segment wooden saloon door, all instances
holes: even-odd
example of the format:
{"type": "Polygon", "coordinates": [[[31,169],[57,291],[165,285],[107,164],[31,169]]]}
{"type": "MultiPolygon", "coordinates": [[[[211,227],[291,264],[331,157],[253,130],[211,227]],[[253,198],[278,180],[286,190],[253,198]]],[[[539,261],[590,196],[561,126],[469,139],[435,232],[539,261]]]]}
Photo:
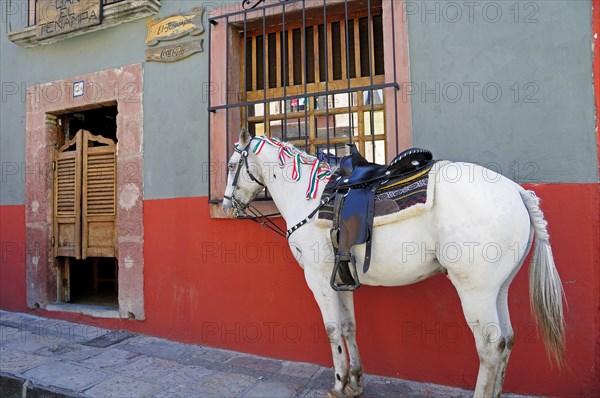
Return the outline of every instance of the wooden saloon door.
{"type": "Polygon", "coordinates": [[[54,257],[59,256],[81,258],[81,185],[82,141],[83,135],[80,131],[76,136],[54,152],[54,193],[53,216],[53,240],[54,257]]]}
{"type": "Polygon", "coordinates": [[[74,257],[79,260],[89,257],[116,257],[117,228],[116,221],[116,145],[111,139],[93,135],[88,131],[80,130],[75,137],[55,152],[54,241],[54,256],[74,257]]]}
{"type": "Polygon", "coordinates": [[[83,188],[82,205],[82,258],[91,257],[116,257],[117,230],[116,219],[116,146],[112,140],[101,136],[95,136],[85,130],[83,144],[83,179],[82,184],[83,188]]]}

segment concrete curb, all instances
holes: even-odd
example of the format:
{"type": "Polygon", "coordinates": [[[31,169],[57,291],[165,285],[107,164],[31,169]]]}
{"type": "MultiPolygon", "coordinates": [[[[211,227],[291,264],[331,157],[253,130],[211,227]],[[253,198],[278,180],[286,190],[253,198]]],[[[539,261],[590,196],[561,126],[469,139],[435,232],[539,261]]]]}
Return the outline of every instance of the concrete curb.
{"type": "Polygon", "coordinates": [[[7,398],[81,398],[81,395],[75,394],[71,391],[66,390],[51,386],[45,386],[37,384],[32,381],[15,376],[5,372],[0,372],[0,396],[7,398]]]}

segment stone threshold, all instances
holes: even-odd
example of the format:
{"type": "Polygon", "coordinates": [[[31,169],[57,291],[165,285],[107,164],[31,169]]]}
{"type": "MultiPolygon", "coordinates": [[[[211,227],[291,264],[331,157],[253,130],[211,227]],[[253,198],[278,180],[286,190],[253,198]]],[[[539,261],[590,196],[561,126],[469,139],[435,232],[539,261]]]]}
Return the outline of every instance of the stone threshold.
{"type": "Polygon", "coordinates": [[[52,304],[48,304],[45,309],[48,311],[64,312],[77,313],[94,317],[99,318],[105,318],[120,319],[119,309],[99,306],[77,304],[67,303],[54,303],[52,304]]]}

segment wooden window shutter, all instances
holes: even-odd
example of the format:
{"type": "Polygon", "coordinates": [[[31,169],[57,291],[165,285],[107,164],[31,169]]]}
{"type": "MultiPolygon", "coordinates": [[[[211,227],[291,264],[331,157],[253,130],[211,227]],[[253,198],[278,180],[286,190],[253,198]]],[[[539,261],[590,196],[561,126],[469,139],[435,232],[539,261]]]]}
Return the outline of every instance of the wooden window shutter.
{"type": "Polygon", "coordinates": [[[93,257],[116,257],[117,230],[116,215],[116,145],[111,139],[93,135],[85,130],[83,142],[83,166],[82,239],[82,258],[93,257]]]}
{"type": "Polygon", "coordinates": [[[81,258],[81,193],[82,143],[83,135],[78,133],[75,137],[54,152],[54,199],[53,208],[54,212],[53,223],[54,239],[53,250],[55,256],[61,256],[81,258]]]}

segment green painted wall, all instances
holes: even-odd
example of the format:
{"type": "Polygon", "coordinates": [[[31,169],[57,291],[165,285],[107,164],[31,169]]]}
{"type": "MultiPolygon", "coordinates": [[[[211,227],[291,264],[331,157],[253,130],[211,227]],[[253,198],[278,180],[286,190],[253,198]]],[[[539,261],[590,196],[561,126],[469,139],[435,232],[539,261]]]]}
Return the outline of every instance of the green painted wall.
{"type": "Polygon", "coordinates": [[[467,2],[427,2],[408,2],[407,13],[409,25],[410,67],[413,86],[403,88],[412,90],[411,99],[414,145],[431,148],[437,157],[455,160],[466,160],[489,166],[520,182],[598,182],[598,176],[592,65],[591,1],[467,2]]]}
{"type": "MultiPolygon", "coordinates": [[[[413,141],[415,145],[431,148],[437,157],[472,161],[493,167],[522,182],[598,182],[591,62],[591,5],[589,1],[514,2],[491,2],[468,6],[461,2],[407,2],[412,82],[399,82],[412,108],[413,141]],[[497,22],[496,9],[503,13],[497,22]],[[498,100],[497,87],[503,91],[498,100]],[[516,4],[519,12],[509,9],[516,4]]],[[[144,78],[144,198],[148,199],[208,195],[208,131],[206,93],[208,74],[208,53],[204,52],[173,64],[144,62],[146,21],[134,22],[49,45],[29,49],[16,46],[8,40],[5,32],[10,28],[14,31],[23,26],[26,0],[12,1],[11,10],[2,2],[2,28],[0,52],[2,92],[0,116],[0,154],[2,166],[0,205],[24,204],[25,87],[34,83],[51,81],[130,64],[143,63],[144,78]]],[[[203,4],[209,11],[227,2],[163,0],[159,18],[203,4]]]]}
{"type": "MultiPolygon", "coordinates": [[[[46,82],[136,63],[143,63],[144,117],[144,195],[146,199],[173,197],[208,195],[207,175],[201,171],[207,169],[208,154],[207,107],[205,91],[208,78],[208,52],[199,53],[175,63],[145,62],[145,40],[147,31],[144,19],[48,45],[32,48],[23,48],[10,42],[5,33],[10,19],[13,31],[20,29],[24,22],[21,11],[26,9],[26,1],[12,1],[22,8],[7,11],[3,2],[3,25],[0,46],[1,57],[2,107],[0,115],[1,139],[0,153],[3,170],[0,193],[0,205],[24,203],[25,116],[26,112],[25,95],[26,87],[37,82],[46,82]]],[[[196,6],[204,4],[207,11],[226,3],[220,3],[187,0],[183,1],[163,1],[158,17],[164,17],[174,13],[188,11],[196,6]]],[[[208,35],[204,33],[205,47],[208,45],[208,35]]]]}

